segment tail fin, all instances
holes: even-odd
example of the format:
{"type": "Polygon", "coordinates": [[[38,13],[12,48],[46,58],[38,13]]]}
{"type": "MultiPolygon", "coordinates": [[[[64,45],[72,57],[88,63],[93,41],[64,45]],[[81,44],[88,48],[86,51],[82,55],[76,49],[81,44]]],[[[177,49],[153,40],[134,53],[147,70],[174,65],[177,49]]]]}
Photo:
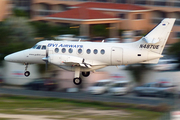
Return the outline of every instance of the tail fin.
{"type": "MultiPolygon", "coordinates": [[[[139,41],[140,43],[139,49],[140,48],[149,50],[149,53],[153,52],[154,53],[161,55],[165,46],[166,43],[171,31],[175,21],[175,18],[166,18],[162,20],[160,24],[159,24],[145,36],[139,41]]],[[[144,62],[142,63],[157,63],[159,59],[160,58],[144,62]]]]}
{"type": "Polygon", "coordinates": [[[159,49],[156,49],[154,52],[161,54],[164,48],[170,33],[174,24],[175,20],[175,18],[167,18],[163,19],[159,25],[158,25],[152,30],[144,37],[143,36],[143,40],[147,41],[145,42],[147,43],[157,45],[159,45],[159,49]]]}

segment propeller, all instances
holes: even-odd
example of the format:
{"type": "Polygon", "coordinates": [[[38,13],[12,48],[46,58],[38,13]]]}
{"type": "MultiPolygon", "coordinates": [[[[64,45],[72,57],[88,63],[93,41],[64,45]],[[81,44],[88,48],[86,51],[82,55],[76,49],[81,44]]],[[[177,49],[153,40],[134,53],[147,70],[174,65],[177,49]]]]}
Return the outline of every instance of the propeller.
{"type": "Polygon", "coordinates": [[[49,59],[48,47],[46,50],[46,57],[42,58],[42,60],[46,62],[46,71],[48,67],[48,57],[49,59]]]}

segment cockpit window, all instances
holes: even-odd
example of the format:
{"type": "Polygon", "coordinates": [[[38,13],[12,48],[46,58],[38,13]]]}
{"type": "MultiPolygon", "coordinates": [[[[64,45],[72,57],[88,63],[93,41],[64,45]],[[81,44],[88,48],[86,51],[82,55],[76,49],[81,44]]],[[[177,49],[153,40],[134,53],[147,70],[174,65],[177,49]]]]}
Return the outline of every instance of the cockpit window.
{"type": "Polygon", "coordinates": [[[40,45],[35,49],[40,49],[41,47],[41,45],[40,45]]]}
{"type": "Polygon", "coordinates": [[[44,50],[46,50],[46,46],[44,44],[41,49],[44,50]]]}
{"type": "Polygon", "coordinates": [[[35,49],[38,45],[35,45],[31,48],[35,49]]]}

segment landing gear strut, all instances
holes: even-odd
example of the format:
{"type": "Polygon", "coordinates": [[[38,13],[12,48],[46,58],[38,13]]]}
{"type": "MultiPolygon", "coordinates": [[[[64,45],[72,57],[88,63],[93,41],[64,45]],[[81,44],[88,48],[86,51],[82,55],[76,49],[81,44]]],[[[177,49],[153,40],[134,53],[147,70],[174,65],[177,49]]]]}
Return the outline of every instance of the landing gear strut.
{"type": "MultiPolygon", "coordinates": [[[[80,85],[82,83],[82,79],[80,77],[80,67],[76,67],[75,70],[75,76],[73,80],[74,84],[76,85],[80,85]]],[[[90,75],[90,71],[86,71],[88,72],[82,72],[82,74],[84,77],[88,77],[90,75]]]]}
{"type": "Polygon", "coordinates": [[[82,81],[82,79],[80,77],[80,67],[76,67],[75,70],[75,76],[73,80],[74,84],[76,85],[80,85],[82,81]]]}
{"type": "Polygon", "coordinates": [[[31,74],[29,73],[31,72],[27,71],[28,65],[28,63],[24,64],[26,65],[25,70],[26,72],[23,74],[27,77],[31,74]]]}

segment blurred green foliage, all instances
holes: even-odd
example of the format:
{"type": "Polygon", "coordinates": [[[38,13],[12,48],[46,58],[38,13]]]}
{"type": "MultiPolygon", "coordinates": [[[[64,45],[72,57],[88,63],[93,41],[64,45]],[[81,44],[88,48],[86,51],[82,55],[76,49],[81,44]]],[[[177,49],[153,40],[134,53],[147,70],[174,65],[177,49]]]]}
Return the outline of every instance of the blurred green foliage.
{"type": "Polygon", "coordinates": [[[104,24],[101,24],[97,25],[92,25],[91,30],[91,32],[92,36],[97,37],[108,37],[109,35],[109,29],[107,29],[108,26],[104,24]]]}
{"type": "Polygon", "coordinates": [[[180,39],[179,41],[173,44],[169,47],[167,52],[169,56],[170,55],[173,55],[177,57],[180,57],[179,54],[180,56],[180,39]]]}
{"type": "Polygon", "coordinates": [[[72,34],[79,35],[79,29],[72,29],[68,26],[63,27],[59,25],[49,24],[51,23],[37,22],[29,22],[29,20],[23,17],[11,17],[2,22],[0,22],[0,40],[1,44],[0,51],[0,61],[2,61],[6,55],[10,54],[14,52],[32,47],[34,44],[38,42],[39,41],[35,41],[34,37],[41,37],[45,39],[55,39],[52,37],[62,34],[72,34]]]}
{"type": "Polygon", "coordinates": [[[35,36],[38,37],[44,37],[46,39],[53,39],[53,37],[58,35],[65,34],[72,34],[79,35],[79,28],[75,29],[76,28],[72,29],[71,29],[69,25],[64,26],[60,25],[52,24],[40,21],[36,21],[34,22],[30,22],[30,23],[36,30],[35,36]]]}
{"type": "Polygon", "coordinates": [[[13,9],[13,15],[17,17],[24,17],[29,18],[30,16],[26,11],[19,9],[13,9]]]}
{"type": "Polygon", "coordinates": [[[30,47],[34,44],[34,32],[35,32],[34,28],[30,26],[27,19],[20,17],[10,17],[4,21],[0,23],[0,41],[1,45],[0,50],[0,61],[2,61],[5,55],[30,47]]]}

